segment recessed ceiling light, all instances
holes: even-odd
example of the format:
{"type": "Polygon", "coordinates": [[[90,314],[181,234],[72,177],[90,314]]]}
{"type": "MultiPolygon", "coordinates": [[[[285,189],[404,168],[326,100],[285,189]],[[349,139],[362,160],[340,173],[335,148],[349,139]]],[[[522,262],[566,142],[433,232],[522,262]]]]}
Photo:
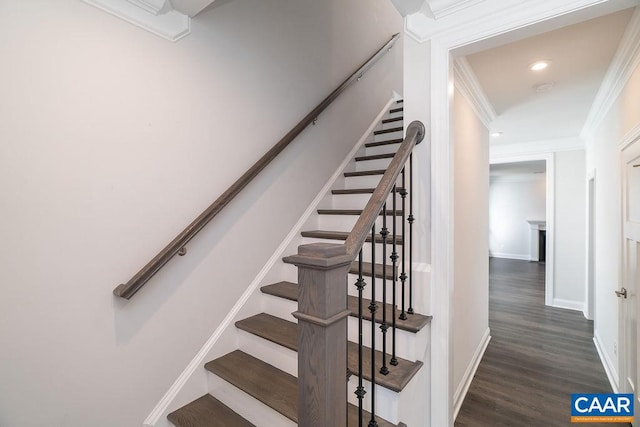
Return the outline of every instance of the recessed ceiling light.
{"type": "Polygon", "coordinates": [[[502,132],[494,132],[490,134],[492,135],[490,136],[495,137],[499,137],[504,133],[502,132]]]}
{"type": "Polygon", "coordinates": [[[541,61],[537,61],[530,65],[530,70],[535,71],[540,71],[546,69],[549,65],[550,61],[546,60],[539,60],[541,61]]]}
{"type": "Polygon", "coordinates": [[[534,85],[533,88],[537,93],[542,93],[550,91],[555,85],[555,82],[551,81],[549,82],[545,82],[538,84],[534,85]]]}

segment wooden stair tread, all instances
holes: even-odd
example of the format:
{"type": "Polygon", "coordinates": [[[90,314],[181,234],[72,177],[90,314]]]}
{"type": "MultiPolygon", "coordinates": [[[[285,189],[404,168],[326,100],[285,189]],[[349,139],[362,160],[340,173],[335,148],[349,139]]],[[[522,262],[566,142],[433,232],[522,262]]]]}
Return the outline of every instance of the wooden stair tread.
{"type": "MultiPolygon", "coordinates": [[[[238,328],[275,343],[294,351],[298,351],[298,338],[297,324],[265,313],[261,313],[235,323],[238,328]]],[[[376,384],[397,392],[401,392],[411,379],[415,375],[422,365],[420,361],[412,362],[405,359],[398,358],[398,365],[392,366],[388,364],[389,356],[387,358],[387,364],[390,372],[386,375],[379,374],[379,370],[381,366],[382,352],[376,350],[376,384]]],[[[358,368],[358,345],[353,342],[348,342],[348,370],[353,374],[357,374],[358,368]]],[[[363,377],[370,382],[371,360],[371,349],[366,347],[363,353],[363,377]]]]}
{"type": "Polygon", "coordinates": [[[400,107],[392,109],[391,108],[390,113],[392,113],[403,112],[403,107],[400,107]]]}
{"type": "Polygon", "coordinates": [[[403,131],[403,127],[395,127],[393,128],[385,129],[374,131],[374,135],[378,135],[397,132],[403,131]]]}
{"type": "Polygon", "coordinates": [[[251,423],[243,418],[231,409],[209,394],[207,394],[171,413],[166,418],[177,427],[256,427],[251,423]]]}
{"type": "Polygon", "coordinates": [[[383,169],[379,169],[377,170],[356,171],[352,172],[345,172],[344,175],[346,177],[370,176],[375,175],[382,175],[387,171],[383,169]]]}
{"type": "Polygon", "coordinates": [[[382,141],[366,143],[364,147],[374,147],[387,145],[394,144],[398,144],[403,142],[403,139],[399,138],[398,139],[394,139],[382,141]]]}
{"type": "Polygon", "coordinates": [[[394,157],[396,153],[386,153],[384,154],[362,156],[356,157],[355,160],[356,162],[361,161],[366,161],[384,159],[390,159],[394,157]]]}
{"type": "MultiPolygon", "coordinates": [[[[371,194],[374,192],[375,188],[358,188],[356,189],[336,189],[332,190],[332,194],[337,195],[361,194],[371,194]]],[[[402,190],[402,188],[398,187],[397,190],[398,191],[402,190]]]]}
{"type": "Polygon", "coordinates": [[[394,122],[401,121],[403,120],[403,117],[401,116],[392,118],[384,119],[382,121],[383,124],[394,122]]]}
{"type": "MultiPolygon", "coordinates": [[[[336,240],[346,240],[350,233],[346,232],[336,231],[311,230],[309,231],[304,231],[300,234],[304,237],[323,239],[336,240]]],[[[397,245],[402,245],[403,240],[402,236],[397,235],[395,240],[397,245]]],[[[383,243],[383,239],[380,234],[376,234],[375,239],[376,243],[383,243]]],[[[387,237],[387,244],[393,244],[393,238],[390,233],[387,237]]],[[[366,242],[371,242],[372,240],[371,235],[367,235],[366,242]]]]}
{"type": "Polygon", "coordinates": [[[297,423],[297,378],[274,367],[239,350],[236,350],[205,364],[206,369],[290,419],[297,423]]]}
{"type": "MultiPolygon", "coordinates": [[[[264,286],[260,289],[263,293],[293,301],[298,301],[298,284],[285,281],[264,286]]],[[[407,320],[402,320],[397,318],[400,312],[396,307],[396,324],[397,328],[413,333],[417,333],[430,322],[432,316],[426,316],[418,313],[407,315],[407,320]]],[[[358,301],[357,297],[348,295],[348,307],[351,316],[357,317],[358,305],[358,301]]],[[[387,312],[387,321],[390,326],[392,317],[393,307],[391,304],[386,304],[385,308],[387,312]]],[[[382,310],[376,311],[376,323],[382,323],[382,310]]],[[[370,314],[367,309],[363,315],[366,320],[371,320],[370,314]]],[[[367,307],[371,301],[367,299],[363,299],[363,306],[367,307]]]]}
{"type": "MultiPolygon", "coordinates": [[[[297,423],[297,378],[239,350],[235,350],[221,357],[209,362],[205,365],[206,369],[222,378],[291,420],[297,423]]],[[[352,427],[356,427],[358,423],[357,408],[349,408],[348,425],[352,427]]],[[[391,427],[395,425],[376,416],[379,427],[391,427]]]]}
{"type": "MultiPolygon", "coordinates": [[[[361,209],[317,209],[317,213],[321,215],[361,215],[363,210],[361,209]]],[[[393,210],[387,210],[385,215],[392,216],[393,214],[393,210]]],[[[402,216],[402,211],[400,210],[396,210],[396,216],[402,216]]],[[[385,212],[381,210],[380,215],[381,215],[385,212]]]]}

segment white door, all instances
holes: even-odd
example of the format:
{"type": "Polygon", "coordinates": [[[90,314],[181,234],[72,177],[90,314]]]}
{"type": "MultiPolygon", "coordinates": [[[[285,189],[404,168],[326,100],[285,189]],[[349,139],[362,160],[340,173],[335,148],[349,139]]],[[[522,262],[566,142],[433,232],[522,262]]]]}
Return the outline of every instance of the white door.
{"type": "Polygon", "coordinates": [[[640,425],[638,421],[638,414],[640,410],[640,402],[638,398],[638,387],[640,383],[639,373],[640,373],[638,357],[640,354],[637,322],[640,305],[637,301],[637,296],[640,289],[640,140],[636,140],[622,151],[623,165],[622,177],[623,221],[623,230],[622,273],[623,287],[617,293],[620,298],[621,354],[621,392],[634,394],[636,416],[634,426],[640,425]]]}

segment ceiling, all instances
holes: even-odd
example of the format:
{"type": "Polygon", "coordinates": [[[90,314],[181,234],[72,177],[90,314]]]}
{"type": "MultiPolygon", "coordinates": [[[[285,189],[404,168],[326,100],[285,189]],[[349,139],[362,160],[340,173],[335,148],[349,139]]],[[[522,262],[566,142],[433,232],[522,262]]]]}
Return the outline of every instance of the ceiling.
{"type": "Polygon", "coordinates": [[[465,57],[471,71],[495,114],[490,126],[491,133],[501,132],[501,136],[492,136],[492,145],[578,138],[584,126],[595,98],[619,45],[626,27],[633,13],[633,9],[628,9],[600,17],[472,54],[465,57]],[[545,70],[535,72],[528,69],[532,63],[542,59],[551,61],[545,70]],[[546,83],[552,87],[546,91],[536,91],[536,86],[546,83]]]}

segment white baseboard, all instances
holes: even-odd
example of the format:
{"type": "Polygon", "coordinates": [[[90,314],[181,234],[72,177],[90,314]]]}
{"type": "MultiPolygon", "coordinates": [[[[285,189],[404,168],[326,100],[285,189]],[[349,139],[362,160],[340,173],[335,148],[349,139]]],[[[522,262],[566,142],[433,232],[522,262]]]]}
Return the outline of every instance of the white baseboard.
{"type": "Polygon", "coordinates": [[[299,234],[303,226],[311,215],[316,211],[317,207],[361,147],[369,140],[375,129],[396,99],[390,99],[375,119],[314,199],[295,225],[278,247],[270,258],[231,309],[215,331],[169,389],[144,421],[143,426],[155,426],[162,416],[166,415],[171,404],[197,369],[203,369],[205,359],[227,328],[233,325],[236,317],[249,298],[257,289],[273,266],[283,257],[284,252],[291,243],[299,234]]]}
{"type": "Polygon", "coordinates": [[[529,262],[530,258],[529,254],[512,254],[506,253],[490,252],[490,257],[497,258],[504,258],[508,259],[525,260],[529,262]]]}
{"type": "Polygon", "coordinates": [[[489,328],[487,328],[480,343],[475,352],[467,368],[459,385],[454,394],[454,414],[453,419],[456,419],[473,379],[491,338],[489,328]]]}
{"type": "Polygon", "coordinates": [[[579,311],[584,313],[585,309],[584,302],[554,298],[551,305],[552,307],[559,308],[574,310],[579,311]]]}
{"type": "Polygon", "coordinates": [[[619,392],[618,375],[617,371],[607,353],[604,349],[601,339],[598,333],[594,332],[593,340],[602,364],[611,386],[614,394],[619,392]]]}

